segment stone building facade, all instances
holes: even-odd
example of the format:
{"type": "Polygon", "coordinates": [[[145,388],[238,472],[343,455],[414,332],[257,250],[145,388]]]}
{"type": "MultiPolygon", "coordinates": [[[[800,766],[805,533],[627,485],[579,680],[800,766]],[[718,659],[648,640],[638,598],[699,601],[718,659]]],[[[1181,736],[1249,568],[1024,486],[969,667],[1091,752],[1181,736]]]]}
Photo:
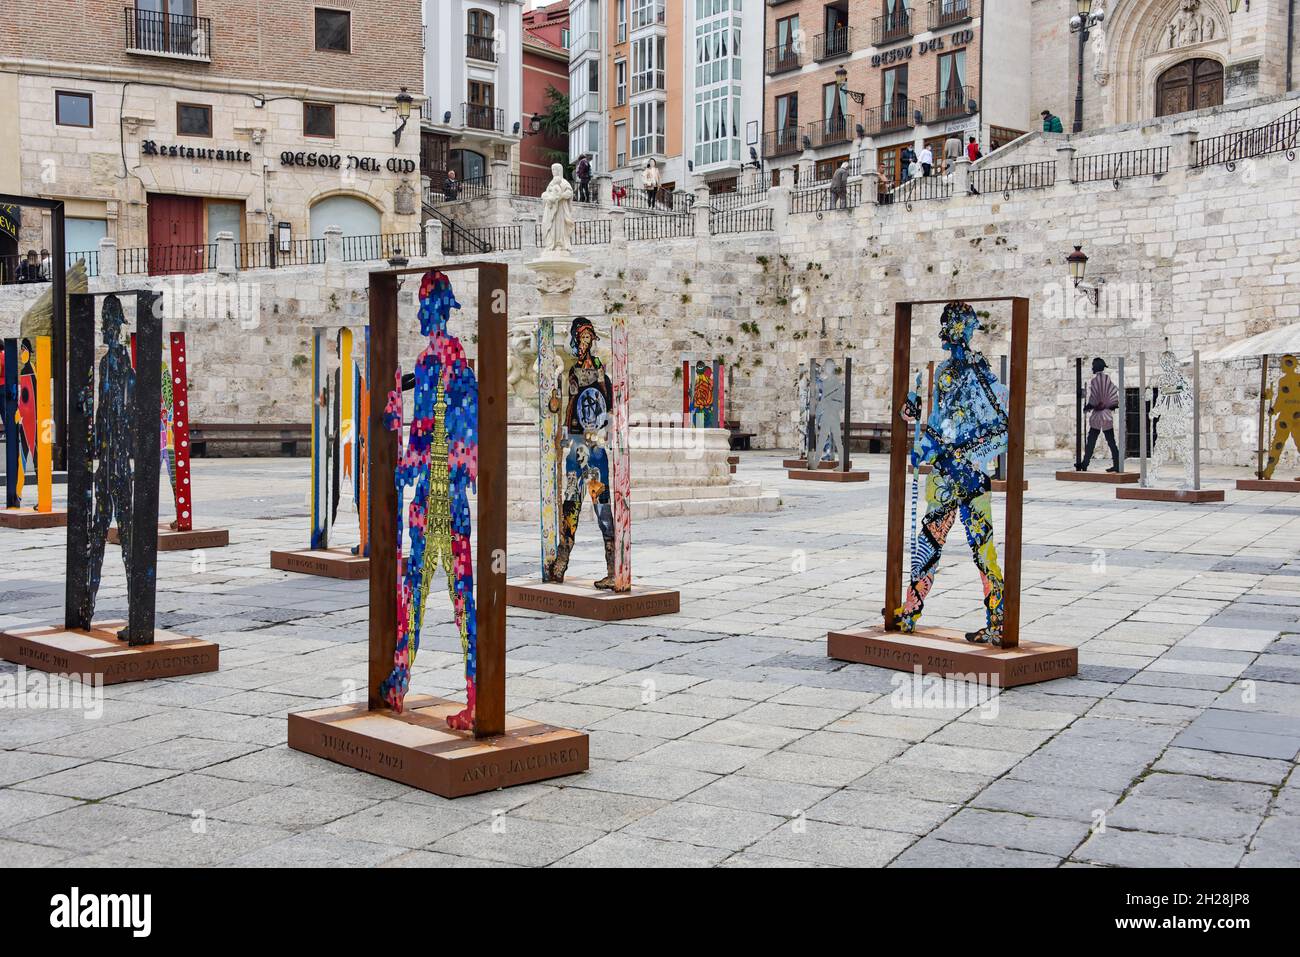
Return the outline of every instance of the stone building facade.
{"type": "MultiPolygon", "coordinates": [[[[1173,112],[1243,102],[1293,89],[1300,71],[1300,0],[1250,0],[1231,13],[1228,0],[1093,0],[1093,12],[1102,11],[1105,19],[1089,29],[1083,56],[1085,129],[1140,121],[1173,112]]],[[[1050,109],[1071,129],[1079,65],[1079,37],[1070,27],[1077,8],[1074,0],[1032,0],[1032,79],[1035,110],[1050,109]]]]}
{"type": "MultiPolygon", "coordinates": [[[[327,225],[341,225],[350,236],[419,229],[418,114],[395,143],[403,87],[418,111],[423,88],[419,0],[373,5],[352,0],[290,1],[268,6],[246,0],[208,0],[162,3],[158,12],[119,3],[52,0],[0,22],[0,192],[64,199],[68,207],[67,251],[93,251],[101,238],[113,239],[119,250],[171,247],[210,248],[219,232],[230,232],[241,242],[322,238],[327,225]]],[[[23,220],[18,247],[51,246],[49,221],[30,215],[23,220]]],[[[165,271],[165,258],[154,252],[149,271],[165,271]]]]}
{"type": "MultiPolygon", "coordinates": [[[[1031,133],[988,164],[1053,163],[1057,172],[1053,185],[883,205],[866,202],[854,209],[791,212],[790,187],[773,188],[761,205],[772,209],[772,229],[711,234],[707,195],[696,201],[694,238],[628,240],[630,211],[585,211],[583,217],[610,219],[610,240],[575,248],[592,266],[580,275],[574,298],[601,327],[620,311],[630,320],[633,416],[670,418],[680,411],[682,358],[720,357],[729,369],[728,411],[765,447],[794,447],[797,370],[812,357],[850,356],[854,358],[853,408],[859,421],[888,421],[893,308],[896,301],[1022,294],[1031,300],[1028,451],[1064,458],[1074,444],[1074,360],[1099,355],[1127,358],[1132,389],[1139,352],[1151,361],[1166,345],[1184,358],[1300,319],[1300,163],[1284,150],[1228,166],[1194,163],[1196,140],[1264,125],[1300,106],[1300,94],[1260,100],[1238,109],[1200,112],[1071,136],[1031,133]],[[1168,167],[1154,173],[1073,183],[1074,159],[1139,149],[1167,149],[1168,167]],[[1071,284],[1065,258],[1076,244],[1089,255],[1088,282],[1100,288],[1098,310],[1071,284]]],[[[247,329],[220,315],[187,320],[195,420],[305,422],[309,406],[305,361],[311,326],[365,323],[366,265],[331,265],[240,274],[260,291],[258,310],[247,329]]],[[[1257,362],[1202,365],[1203,452],[1206,464],[1253,466],[1259,381],[1257,362]]],[[[531,221],[523,221],[521,249],[491,254],[512,266],[511,315],[517,322],[541,308],[522,263],[537,256],[531,221]]],[[[10,336],[37,292],[29,286],[0,289],[0,332],[10,336]]],[[[933,338],[938,312],[920,313],[913,355],[918,367],[943,357],[933,338]]],[[[1007,316],[993,308],[980,346],[995,360],[1006,351],[1007,316]]],[[[414,292],[409,283],[401,294],[407,347],[416,347],[414,292]]],[[[500,216],[517,223],[525,214],[509,201],[497,206],[500,216]]],[[[526,421],[528,409],[515,406],[510,421],[526,421]]]]}

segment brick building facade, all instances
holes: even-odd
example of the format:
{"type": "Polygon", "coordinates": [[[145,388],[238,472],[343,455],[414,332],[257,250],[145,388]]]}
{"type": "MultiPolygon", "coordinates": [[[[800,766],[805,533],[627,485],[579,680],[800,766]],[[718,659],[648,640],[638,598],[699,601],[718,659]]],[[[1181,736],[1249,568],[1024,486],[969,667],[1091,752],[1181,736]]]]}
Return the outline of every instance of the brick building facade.
{"type": "MultiPolygon", "coordinates": [[[[225,231],[241,242],[319,238],[330,224],[353,236],[418,229],[418,118],[395,144],[400,118],[397,97],[404,87],[417,107],[423,91],[420,0],[401,0],[381,6],[354,0],[289,0],[272,6],[243,0],[158,0],[133,4],[50,0],[0,22],[0,192],[60,198],[67,202],[69,253],[94,250],[100,238],[114,239],[119,249],[152,249],[149,271],[168,271],[161,248],[188,247],[190,259],[225,231]]],[[[22,223],[16,247],[50,246],[49,224],[28,211],[22,223]]]]}

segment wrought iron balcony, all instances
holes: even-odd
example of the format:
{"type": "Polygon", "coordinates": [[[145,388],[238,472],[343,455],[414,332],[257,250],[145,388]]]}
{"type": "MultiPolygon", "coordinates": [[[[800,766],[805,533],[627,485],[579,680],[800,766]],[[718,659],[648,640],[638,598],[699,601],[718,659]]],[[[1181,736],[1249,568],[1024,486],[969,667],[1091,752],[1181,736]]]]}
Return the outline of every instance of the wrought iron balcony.
{"type": "Polygon", "coordinates": [[[468,129],[480,130],[492,132],[505,133],[504,110],[485,105],[468,103],[462,103],[463,126],[468,129]]]}
{"type": "Polygon", "coordinates": [[[922,118],[925,123],[934,123],[962,117],[968,114],[968,104],[973,97],[973,86],[965,86],[958,88],[946,90],[923,97],[921,103],[922,118]]]}
{"type": "Polygon", "coordinates": [[[791,41],[786,44],[770,48],[766,52],[766,74],[775,75],[800,69],[802,65],[802,58],[798,46],[791,41]]]}
{"type": "Polygon", "coordinates": [[[893,13],[873,19],[872,41],[876,45],[886,44],[910,38],[913,34],[911,11],[902,8],[901,3],[893,13]]]}
{"type": "Polygon", "coordinates": [[[854,121],[842,115],[828,118],[818,122],[807,124],[806,134],[814,148],[851,143],[854,130],[854,121]]]}
{"type": "Polygon", "coordinates": [[[211,57],[211,18],[166,13],[144,10],[133,6],[124,8],[125,36],[126,53],[182,58],[208,62],[211,57]]]}
{"type": "Polygon", "coordinates": [[[487,62],[497,62],[498,58],[494,38],[490,36],[483,36],[471,33],[466,33],[466,57],[487,62]]]}
{"type": "Polygon", "coordinates": [[[915,105],[912,100],[899,97],[891,102],[866,110],[862,116],[862,124],[867,135],[876,135],[911,128],[914,124],[914,115],[915,105]]]}
{"type": "Polygon", "coordinates": [[[846,56],[852,51],[852,31],[850,27],[844,26],[814,38],[814,57],[817,61],[821,61],[846,56]]]}
{"type": "Polygon", "coordinates": [[[765,158],[776,158],[796,154],[802,151],[801,129],[797,124],[764,133],[763,138],[763,154],[765,158]]]}
{"type": "Polygon", "coordinates": [[[929,4],[929,14],[928,23],[930,31],[935,31],[970,20],[974,15],[975,0],[932,0],[929,4]]]}

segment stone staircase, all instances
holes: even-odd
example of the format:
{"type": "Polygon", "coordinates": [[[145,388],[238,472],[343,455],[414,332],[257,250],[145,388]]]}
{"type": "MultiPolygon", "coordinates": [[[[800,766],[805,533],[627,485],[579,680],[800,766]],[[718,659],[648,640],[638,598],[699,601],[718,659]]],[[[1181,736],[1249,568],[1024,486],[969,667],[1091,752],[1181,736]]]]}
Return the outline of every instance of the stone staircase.
{"type": "MultiPolygon", "coordinates": [[[[728,432],[722,429],[683,430],[679,429],[635,428],[631,429],[632,457],[632,516],[634,520],[660,517],[733,514],[775,511],[782,506],[779,494],[752,481],[738,480],[731,474],[727,459],[730,454],[728,432]]],[[[539,518],[538,443],[536,427],[511,424],[508,435],[509,520],[514,521],[535,521],[539,518]]]]}

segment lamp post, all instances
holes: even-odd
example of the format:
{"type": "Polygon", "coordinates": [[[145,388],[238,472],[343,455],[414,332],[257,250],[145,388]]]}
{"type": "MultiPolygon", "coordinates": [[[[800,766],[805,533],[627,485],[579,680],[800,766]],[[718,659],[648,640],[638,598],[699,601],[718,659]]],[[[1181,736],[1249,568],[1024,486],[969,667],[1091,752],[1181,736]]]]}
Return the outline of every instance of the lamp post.
{"type": "Polygon", "coordinates": [[[395,99],[397,110],[401,123],[394,132],[394,143],[395,147],[399,145],[404,130],[410,117],[413,98],[408,92],[406,87],[402,87],[395,99]]]}
{"type": "Polygon", "coordinates": [[[1076,14],[1070,19],[1070,30],[1079,36],[1076,93],[1072,133],[1082,132],[1083,124],[1084,60],[1086,52],[1086,44],[1089,37],[1089,28],[1103,21],[1105,17],[1105,10],[1099,10],[1095,13],[1091,12],[1093,0],[1076,0],[1076,14]]]}
{"type": "Polygon", "coordinates": [[[839,88],[841,92],[851,98],[860,106],[864,104],[866,94],[850,90],[847,85],[848,81],[848,71],[842,64],[834,73],[839,88]]]}

